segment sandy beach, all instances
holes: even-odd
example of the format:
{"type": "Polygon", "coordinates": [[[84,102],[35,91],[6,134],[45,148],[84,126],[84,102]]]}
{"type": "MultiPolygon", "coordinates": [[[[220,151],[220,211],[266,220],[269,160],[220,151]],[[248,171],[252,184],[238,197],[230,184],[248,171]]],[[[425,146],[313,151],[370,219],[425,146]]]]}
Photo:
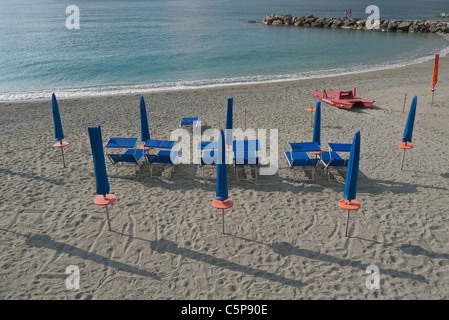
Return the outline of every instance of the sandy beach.
{"type": "MultiPolygon", "coordinates": [[[[430,87],[433,61],[394,69],[334,77],[278,83],[144,94],[149,120],[150,132],[152,139],[169,139],[182,117],[198,116],[208,128],[224,129],[227,99],[234,98],[234,128],[244,128],[244,110],[247,114],[247,129],[278,129],[278,155],[280,168],[275,175],[260,176],[257,184],[250,181],[236,181],[234,172],[228,172],[229,197],[236,203],[225,214],[226,234],[221,235],[221,213],[210,205],[215,195],[215,171],[202,179],[196,165],[178,164],[171,179],[150,179],[148,167],[144,161],[134,180],[132,168],[121,168],[117,178],[113,166],[106,160],[111,192],[117,196],[117,202],[110,206],[112,232],[108,230],[104,209],[92,203],[96,195],[94,170],[87,127],[101,125],[104,146],[110,137],[140,137],[139,94],[119,96],[58,100],[65,138],[71,144],[64,150],[67,168],[63,168],[60,151],[52,147],[54,140],[51,100],[0,104],[0,213],[0,299],[105,299],[192,300],[245,299],[252,300],[349,299],[449,299],[449,219],[447,206],[449,199],[448,138],[449,126],[449,58],[440,57],[438,82],[432,107],[430,87]],[[329,88],[345,90],[356,87],[358,96],[375,101],[373,108],[355,108],[349,111],[321,104],[321,144],[326,149],[329,142],[351,143],[356,130],[361,130],[361,154],[357,198],[363,207],[350,215],[348,237],[344,237],[345,212],[336,205],[343,195],[344,181],[328,181],[326,173],[318,166],[315,181],[297,181],[304,175],[299,167],[296,176],[288,167],[283,152],[290,149],[289,143],[312,141],[309,108],[316,106],[311,88],[321,90],[329,88]],[[413,95],[419,97],[413,136],[414,149],[406,152],[403,170],[399,170],[403,151],[396,144],[401,142],[407,115],[413,95]],[[80,289],[66,288],[66,268],[71,265],[78,266],[80,274],[80,289]],[[368,289],[366,269],[370,264],[379,267],[380,289],[368,289]],[[405,113],[401,113],[406,93],[405,113]]],[[[342,179],[341,173],[333,171],[336,178],[342,179]]]]}

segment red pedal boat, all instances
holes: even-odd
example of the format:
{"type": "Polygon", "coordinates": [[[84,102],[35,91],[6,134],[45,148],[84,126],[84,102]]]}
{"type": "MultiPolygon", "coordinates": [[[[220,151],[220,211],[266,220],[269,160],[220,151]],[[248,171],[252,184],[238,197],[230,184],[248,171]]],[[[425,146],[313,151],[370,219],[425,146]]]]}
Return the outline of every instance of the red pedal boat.
{"type": "Polygon", "coordinates": [[[334,106],[345,109],[350,109],[354,106],[370,107],[373,105],[374,101],[364,99],[356,96],[356,88],[353,88],[353,90],[343,91],[337,91],[330,88],[329,87],[329,91],[324,90],[323,92],[319,92],[313,89],[312,90],[315,97],[321,101],[334,106]]]}

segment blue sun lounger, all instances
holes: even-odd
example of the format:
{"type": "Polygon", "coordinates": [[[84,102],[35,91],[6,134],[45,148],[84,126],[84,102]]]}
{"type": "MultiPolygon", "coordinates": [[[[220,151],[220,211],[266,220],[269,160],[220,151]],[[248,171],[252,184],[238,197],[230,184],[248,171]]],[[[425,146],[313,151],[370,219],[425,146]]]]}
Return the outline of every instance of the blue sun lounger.
{"type": "Polygon", "coordinates": [[[163,175],[157,176],[153,175],[153,167],[158,166],[169,167],[168,179],[171,179],[172,173],[174,171],[174,167],[176,160],[179,155],[180,151],[168,150],[158,150],[157,154],[153,154],[145,153],[145,156],[150,167],[150,178],[155,177],[164,177],[163,175]]]}
{"type": "Polygon", "coordinates": [[[197,126],[198,122],[199,122],[199,118],[197,117],[184,117],[183,119],[182,117],[179,127],[189,127],[193,128],[193,127],[197,126]]]}
{"type": "Polygon", "coordinates": [[[312,181],[314,181],[315,171],[316,166],[319,162],[319,158],[311,158],[307,152],[317,152],[321,151],[319,144],[315,142],[304,142],[302,143],[290,143],[291,147],[291,151],[285,151],[284,153],[290,168],[300,167],[304,170],[310,169],[312,176],[312,181]]]}
{"type": "Polygon", "coordinates": [[[215,168],[217,161],[218,151],[217,153],[218,147],[218,142],[202,141],[204,142],[199,142],[197,149],[200,151],[199,170],[201,172],[201,176],[204,177],[204,170],[207,168],[215,168]]]}
{"type": "Polygon", "coordinates": [[[328,181],[330,181],[330,168],[334,168],[338,169],[339,168],[347,169],[349,161],[349,158],[344,158],[338,153],[346,152],[350,152],[352,144],[336,143],[328,143],[330,151],[327,151],[320,155],[320,162],[323,164],[325,172],[327,172],[328,176],[328,181]]]}
{"type": "Polygon", "coordinates": [[[234,140],[232,145],[233,153],[233,165],[235,170],[236,176],[236,180],[246,180],[253,181],[252,174],[253,169],[255,173],[255,180],[258,181],[259,158],[257,153],[260,149],[260,144],[259,140],[234,140]],[[238,171],[245,171],[248,179],[239,179],[238,171]],[[248,177],[251,176],[251,178],[248,177]]]}
{"type": "Polygon", "coordinates": [[[140,162],[143,157],[144,153],[144,149],[136,149],[137,138],[126,138],[114,137],[109,140],[106,146],[105,151],[108,158],[115,167],[116,169],[116,176],[118,176],[118,168],[120,164],[125,165],[134,166],[134,177],[137,177],[137,167],[140,167],[140,162]],[[123,153],[113,153],[109,150],[114,149],[126,149],[123,153]]]}

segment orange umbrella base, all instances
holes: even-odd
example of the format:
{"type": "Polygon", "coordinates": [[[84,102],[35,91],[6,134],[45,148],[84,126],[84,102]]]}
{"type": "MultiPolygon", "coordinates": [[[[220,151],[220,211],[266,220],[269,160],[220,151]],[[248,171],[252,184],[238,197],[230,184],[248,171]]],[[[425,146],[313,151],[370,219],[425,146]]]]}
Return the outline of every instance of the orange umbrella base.
{"type": "Polygon", "coordinates": [[[346,210],[356,210],[360,209],[361,205],[360,202],[359,202],[355,200],[351,200],[351,201],[349,204],[347,199],[341,199],[338,203],[339,207],[346,210]]]}
{"type": "Polygon", "coordinates": [[[314,108],[310,108],[308,109],[307,110],[307,111],[312,112],[316,111],[315,110],[314,108]]]}
{"type": "Polygon", "coordinates": [[[427,88],[427,90],[429,90],[433,92],[437,89],[431,88],[427,88]]]}
{"type": "Polygon", "coordinates": [[[53,145],[53,147],[60,148],[61,148],[65,147],[69,145],[69,143],[65,141],[60,141],[62,142],[58,142],[53,145]]]}
{"type": "Polygon", "coordinates": [[[99,196],[95,197],[94,202],[96,205],[103,205],[105,206],[114,203],[116,200],[116,196],[112,194],[107,194],[105,198],[103,195],[97,195],[99,196]]]}
{"type": "Polygon", "coordinates": [[[398,143],[397,146],[402,149],[413,149],[413,145],[410,143],[405,144],[404,142],[400,142],[402,143],[398,143]]]}
{"type": "Polygon", "coordinates": [[[217,209],[227,209],[231,208],[234,204],[234,203],[231,199],[227,199],[223,201],[217,200],[213,200],[212,202],[212,206],[217,209]]]}

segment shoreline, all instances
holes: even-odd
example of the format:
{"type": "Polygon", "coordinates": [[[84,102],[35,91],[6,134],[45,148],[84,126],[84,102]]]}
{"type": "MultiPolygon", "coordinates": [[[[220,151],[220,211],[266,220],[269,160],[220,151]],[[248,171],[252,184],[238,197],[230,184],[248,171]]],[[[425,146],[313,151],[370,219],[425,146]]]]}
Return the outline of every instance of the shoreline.
{"type": "MultiPolygon", "coordinates": [[[[65,93],[70,92],[69,95],[73,92],[89,90],[96,88],[63,89],[51,91],[48,90],[34,91],[24,93],[16,92],[10,93],[19,95],[24,94],[29,95],[34,93],[41,94],[47,93],[48,97],[14,100],[0,100],[0,104],[11,103],[21,103],[45,101],[51,98],[51,94],[55,93],[58,100],[82,99],[87,98],[96,98],[120,96],[133,96],[137,94],[149,94],[203,90],[222,90],[240,88],[238,87],[265,85],[269,86],[284,83],[305,81],[318,79],[335,78],[346,76],[371,73],[381,71],[388,71],[421,64],[433,60],[434,55],[417,58],[407,63],[401,62],[391,63],[387,65],[380,65],[368,67],[361,70],[342,72],[335,74],[328,73],[331,71],[322,71],[323,75],[300,76],[297,78],[281,78],[287,75],[276,75],[270,76],[275,78],[279,77],[281,79],[274,79],[257,81],[227,82],[218,84],[192,85],[184,85],[180,87],[176,87],[148,88],[149,85],[134,85],[114,86],[98,87],[100,91],[95,93],[86,95],[72,96],[58,95],[58,91],[65,93]],[[123,92],[111,93],[106,92],[110,88],[117,88],[123,92]],[[134,87],[141,87],[141,89],[130,89],[134,87]]],[[[447,44],[443,49],[439,50],[440,59],[446,57],[449,52],[449,36],[441,34],[447,44]]],[[[202,82],[205,80],[196,80],[195,82],[202,82]]],[[[260,76],[253,76],[256,78],[260,76]]]]}

